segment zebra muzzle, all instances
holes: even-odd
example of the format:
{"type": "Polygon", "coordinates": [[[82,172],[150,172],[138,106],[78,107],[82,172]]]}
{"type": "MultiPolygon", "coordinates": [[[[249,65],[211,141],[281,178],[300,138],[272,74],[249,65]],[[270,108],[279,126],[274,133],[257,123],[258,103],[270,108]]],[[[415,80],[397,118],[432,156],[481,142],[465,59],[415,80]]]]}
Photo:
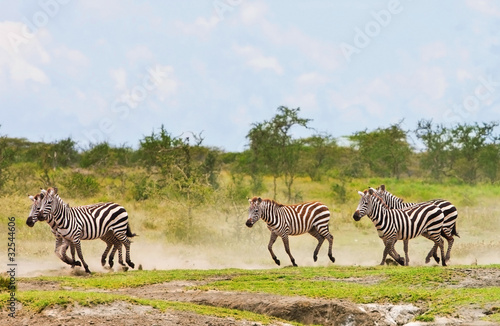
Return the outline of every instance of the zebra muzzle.
{"type": "Polygon", "coordinates": [[[353,215],[353,218],[355,221],[359,221],[360,220],[362,216],[361,217],[360,213],[358,209],[353,215]]]}
{"type": "Polygon", "coordinates": [[[252,227],[254,223],[250,220],[250,219],[246,221],[246,226],[248,227],[252,227]]]}

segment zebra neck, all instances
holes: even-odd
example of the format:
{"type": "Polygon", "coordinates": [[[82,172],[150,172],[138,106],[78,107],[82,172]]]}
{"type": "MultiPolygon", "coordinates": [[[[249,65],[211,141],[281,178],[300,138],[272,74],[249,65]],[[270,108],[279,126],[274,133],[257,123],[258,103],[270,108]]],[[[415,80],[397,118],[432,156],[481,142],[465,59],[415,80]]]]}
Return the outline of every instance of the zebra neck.
{"type": "Polygon", "coordinates": [[[269,201],[264,205],[263,210],[262,216],[261,218],[270,226],[274,226],[278,224],[277,218],[279,207],[274,203],[269,201]]]}
{"type": "Polygon", "coordinates": [[[72,219],[72,212],[71,208],[67,207],[67,206],[60,197],[57,196],[55,200],[57,200],[58,204],[58,208],[54,211],[53,217],[54,225],[56,225],[60,228],[65,228],[69,224],[72,219]]]}

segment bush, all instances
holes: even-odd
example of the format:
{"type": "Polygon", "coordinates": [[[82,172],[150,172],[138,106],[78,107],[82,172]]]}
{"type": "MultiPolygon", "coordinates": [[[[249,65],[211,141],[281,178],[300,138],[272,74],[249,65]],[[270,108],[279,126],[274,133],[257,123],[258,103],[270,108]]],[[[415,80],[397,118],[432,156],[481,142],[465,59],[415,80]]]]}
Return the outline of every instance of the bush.
{"type": "Polygon", "coordinates": [[[99,183],[96,178],[91,175],[85,175],[79,172],[75,172],[70,175],[69,179],[61,182],[71,193],[73,197],[81,196],[85,197],[89,197],[98,193],[100,187],[99,183]]]}

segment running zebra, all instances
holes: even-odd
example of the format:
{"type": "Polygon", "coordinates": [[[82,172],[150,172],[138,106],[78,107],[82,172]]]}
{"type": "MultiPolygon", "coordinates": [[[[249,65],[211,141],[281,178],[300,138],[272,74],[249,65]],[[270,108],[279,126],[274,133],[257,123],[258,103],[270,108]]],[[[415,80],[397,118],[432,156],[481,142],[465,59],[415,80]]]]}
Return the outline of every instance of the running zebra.
{"type": "MultiPolygon", "coordinates": [[[[53,219],[49,219],[48,222],[52,232],[56,239],[54,252],[59,259],[68,264],[73,268],[75,266],[81,266],[81,262],[76,260],[75,259],[75,246],[70,241],[65,239],[58,233],[57,228],[53,219]],[[70,248],[72,259],[69,258],[66,254],[68,248],[70,248]]],[[[102,255],[101,262],[102,266],[105,267],[107,255],[112,247],[114,247],[109,256],[109,267],[112,268],[114,264],[114,255],[118,249],[119,255],[119,262],[122,266],[124,265],[122,257],[122,247],[121,243],[114,235],[111,230],[99,238],[108,245],[102,255]]],[[[33,196],[28,197],[33,201],[30,213],[25,223],[32,228],[37,221],[34,217],[40,208],[42,200],[46,193],[46,190],[42,189],[40,193],[33,196]]]]}
{"type": "Polygon", "coordinates": [[[101,203],[83,206],[70,207],[64,203],[57,193],[57,188],[49,188],[41,203],[39,210],[35,215],[34,220],[47,220],[48,224],[53,223],[59,235],[73,244],[81,261],[87,273],[91,273],[84,259],[81,249],[81,240],[90,240],[111,235],[115,237],[119,241],[118,250],[121,251],[121,243],[126,247],[126,261],[129,266],[134,268],[135,264],[130,261],[130,241],[127,237],[132,237],[136,235],[131,232],[128,223],[128,215],[125,209],[121,206],[115,203],[101,203]]]}
{"type": "Polygon", "coordinates": [[[328,207],[319,202],[310,202],[292,205],[283,205],[269,199],[262,199],[258,196],[248,200],[250,204],[249,211],[249,216],[246,222],[247,227],[252,227],[261,217],[267,224],[267,226],[271,233],[268,249],[273,259],[278,266],[280,262],[271,248],[279,235],[282,239],[286,252],[290,258],[293,266],[297,266],[293,257],[290,251],[288,235],[300,235],[307,232],[318,240],[318,244],[314,252],[313,257],[314,261],[317,262],[317,256],[321,246],[326,238],[329,242],[329,246],[328,255],[331,261],[335,263],[335,259],[332,255],[333,236],[329,233],[329,227],[330,213],[328,207]]]}
{"type": "Polygon", "coordinates": [[[354,221],[359,221],[363,216],[367,215],[372,221],[377,230],[379,237],[383,240],[385,247],[381,264],[383,265],[388,254],[401,265],[407,265],[409,260],[408,255],[408,240],[416,237],[422,235],[434,242],[441,250],[442,265],[446,267],[443,242],[440,235],[444,217],[442,210],[437,206],[431,203],[424,203],[403,209],[390,209],[381,198],[376,193],[375,189],[371,188],[363,192],[358,192],[361,197],[357,209],[353,215],[354,221]],[[394,245],[397,240],[407,240],[404,242],[405,260],[395,250],[394,245]]]}
{"type": "MultiPolygon", "coordinates": [[[[446,200],[440,199],[436,199],[425,202],[428,203],[432,203],[438,206],[442,210],[444,215],[443,225],[440,236],[445,237],[448,243],[448,247],[445,258],[447,263],[450,259],[451,251],[454,241],[454,236],[460,237],[456,229],[456,222],[458,215],[457,209],[453,204],[446,200]]],[[[377,193],[385,202],[390,208],[397,208],[397,209],[409,207],[416,204],[421,204],[419,203],[409,203],[387,191],[384,184],[377,188],[377,193]]],[[[430,260],[431,253],[438,264],[440,262],[436,252],[438,247],[434,246],[426,259],[427,264],[430,260]]]]}

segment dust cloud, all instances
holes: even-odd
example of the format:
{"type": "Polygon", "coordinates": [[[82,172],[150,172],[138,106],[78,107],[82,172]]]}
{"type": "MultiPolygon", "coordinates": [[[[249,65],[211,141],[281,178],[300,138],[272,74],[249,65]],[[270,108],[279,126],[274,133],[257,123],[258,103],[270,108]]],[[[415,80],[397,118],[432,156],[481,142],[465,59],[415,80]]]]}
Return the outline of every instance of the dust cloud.
{"type": "MultiPolygon", "coordinates": [[[[227,268],[250,269],[269,269],[292,266],[279,238],[272,248],[281,262],[281,267],[275,264],[267,250],[268,238],[264,238],[251,242],[233,242],[226,244],[209,243],[195,246],[172,244],[160,241],[154,242],[144,237],[135,237],[131,246],[131,258],[138,269],[139,265],[145,270],[200,269],[223,269],[227,268]]],[[[318,256],[318,261],[314,262],[312,257],[317,241],[309,235],[290,237],[290,245],[291,251],[298,265],[311,267],[340,265],[345,266],[374,266],[379,264],[382,258],[383,244],[376,234],[369,233],[363,234],[356,230],[350,232],[344,231],[334,235],[333,254],[336,260],[332,265],[327,256],[327,242],[324,243],[318,256]]],[[[32,244],[23,250],[23,254],[18,256],[18,276],[25,277],[48,275],[69,275],[78,273],[78,266],[74,269],[59,260],[53,252],[53,242],[44,241],[38,244],[32,244]],[[30,247],[39,249],[35,252],[30,251],[30,247]]],[[[500,242],[494,240],[488,241],[484,240],[480,241],[463,235],[462,238],[457,238],[452,251],[450,265],[477,265],[500,264],[500,242]]],[[[101,241],[82,241],[82,248],[84,257],[92,272],[106,272],[111,271],[101,266],[100,259],[106,245],[101,241]]],[[[410,266],[426,266],[439,265],[433,261],[425,265],[425,258],[433,243],[422,237],[410,241],[409,246],[410,266]]],[[[401,240],[396,245],[396,250],[400,255],[404,255],[401,240]]],[[[119,271],[120,266],[116,255],[114,270],[119,271]]]]}

